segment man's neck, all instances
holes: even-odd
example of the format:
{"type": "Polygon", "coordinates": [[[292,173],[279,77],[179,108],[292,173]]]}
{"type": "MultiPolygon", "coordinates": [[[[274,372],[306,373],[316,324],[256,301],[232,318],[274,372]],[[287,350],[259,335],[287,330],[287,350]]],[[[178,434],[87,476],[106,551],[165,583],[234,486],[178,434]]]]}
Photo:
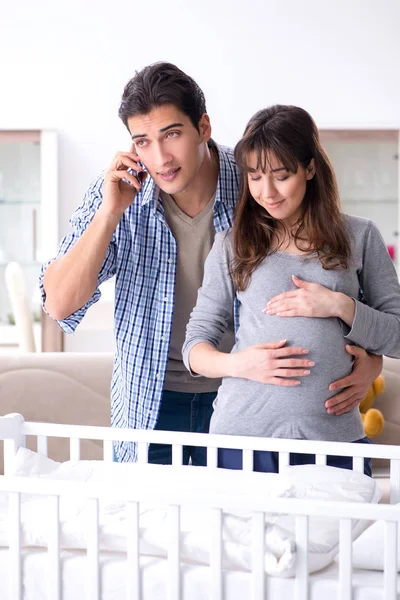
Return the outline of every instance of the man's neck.
{"type": "Polygon", "coordinates": [[[173,199],[182,212],[191,217],[197,216],[206,206],[216,191],[218,181],[219,167],[218,150],[212,151],[207,145],[204,159],[195,181],[185,191],[173,195],[173,199]]]}

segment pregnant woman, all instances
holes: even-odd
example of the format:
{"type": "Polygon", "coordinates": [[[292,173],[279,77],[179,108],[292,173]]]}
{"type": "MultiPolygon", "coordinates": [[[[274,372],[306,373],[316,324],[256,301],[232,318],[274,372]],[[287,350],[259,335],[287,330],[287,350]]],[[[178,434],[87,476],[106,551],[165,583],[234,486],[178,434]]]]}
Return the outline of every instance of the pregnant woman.
{"type": "MultiPolygon", "coordinates": [[[[345,344],[356,344],[375,354],[400,358],[400,288],[396,272],[379,231],[370,220],[342,214],[334,172],[320,143],[317,128],[310,115],[302,108],[277,105],[258,112],[248,123],[244,135],[235,148],[235,158],[242,175],[240,195],[234,228],[216,235],[214,245],[206,262],[203,283],[188,325],[183,351],[184,361],[194,376],[224,377],[214,404],[210,433],[367,443],[358,408],[339,416],[328,414],[324,405],[330,383],[349,374],[352,368],[352,359],[345,349],[345,344]],[[239,323],[235,346],[228,355],[216,349],[234,309],[239,323]],[[285,351],[287,371],[278,370],[280,377],[287,377],[287,386],[277,386],[274,359],[266,361],[264,350],[272,340],[278,357],[285,351]],[[302,368],[293,368],[290,353],[296,356],[303,345],[306,349],[302,368]]],[[[277,453],[257,452],[254,458],[255,470],[276,472],[278,468],[277,453]]],[[[241,468],[241,451],[220,449],[218,465],[228,468],[241,468]]],[[[349,469],[352,465],[352,458],[328,457],[328,464],[349,469]]],[[[313,457],[291,454],[291,464],[314,462],[313,457]]],[[[370,474],[370,460],[365,461],[365,473],[370,474]]]]}

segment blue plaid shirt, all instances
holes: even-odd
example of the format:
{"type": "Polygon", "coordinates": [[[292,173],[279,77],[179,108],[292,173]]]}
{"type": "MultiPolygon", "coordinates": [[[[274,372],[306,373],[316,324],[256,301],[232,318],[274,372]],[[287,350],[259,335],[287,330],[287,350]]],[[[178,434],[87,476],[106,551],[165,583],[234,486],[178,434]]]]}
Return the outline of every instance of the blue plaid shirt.
{"type": "MultiPolygon", "coordinates": [[[[154,428],[158,415],[167,363],[174,306],[175,282],[177,259],[177,244],[165,220],[158,186],[148,177],[132,205],[126,210],[113,236],[98,277],[98,285],[115,275],[115,328],[116,350],[111,390],[111,421],[113,426],[146,429],[154,428]]],[[[214,225],[217,233],[232,226],[234,207],[238,197],[239,175],[231,149],[219,146],[220,171],[214,206],[214,225]]],[[[65,254],[76,242],[89,224],[101,204],[104,179],[102,174],[90,186],[81,204],[69,220],[74,231],[62,240],[57,257],[65,254]]],[[[98,287],[92,298],[80,309],[59,323],[64,332],[73,333],[89,307],[101,297],[98,287]]],[[[127,442],[118,442],[115,449],[120,461],[132,461],[136,460],[136,446],[127,442]]],[[[50,261],[43,265],[40,280],[43,302],[45,298],[43,275],[50,261]]]]}

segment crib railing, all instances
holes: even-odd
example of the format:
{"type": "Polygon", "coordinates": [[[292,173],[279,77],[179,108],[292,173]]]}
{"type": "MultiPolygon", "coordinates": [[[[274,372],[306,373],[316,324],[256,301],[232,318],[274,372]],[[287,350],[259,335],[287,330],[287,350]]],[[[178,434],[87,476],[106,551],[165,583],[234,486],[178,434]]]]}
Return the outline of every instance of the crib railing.
{"type": "MultiPolygon", "coordinates": [[[[168,506],[170,539],[168,551],[168,600],[181,600],[180,518],[182,506],[188,505],[206,507],[210,510],[210,521],[213,525],[210,543],[210,600],[228,600],[224,594],[222,559],[222,520],[224,512],[247,509],[252,513],[252,545],[251,600],[263,600],[266,596],[266,580],[264,561],[264,513],[283,513],[295,516],[297,556],[295,584],[295,600],[305,600],[309,597],[308,550],[308,524],[310,516],[335,517],[340,519],[339,577],[337,591],[337,600],[350,600],[352,596],[352,560],[351,519],[381,520],[385,521],[385,547],[383,599],[390,600],[397,598],[397,545],[400,510],[397,506],[290,499],[284,498],[263,500],[253,497],[239,500],[211,493],[201,498],[172,489],[157,489],[157,502],[168,506]]],[[[354,456],[353,469],[363,473],[363,458],[381,458],[390,460],[390,478],[391,502],[400,502],[400,447],[391,446],[258,438],[80,426],[25,422],[20,414],[0,418],[0,439],[4,440],[5,470],[10,473],[13,459],[19,447],[24,446],[26,436],[36,436],[38,452],[47,455],[47,437],[70,438],[70,459],[80,459],[80,444],[82,439],[103,440],[105,461],[113,461],[113,441],[120,440],[138,443],[140,462],[147,463],[148,443],[172,444],[173,464],[182,464],[183,445],[207,447],[207,463],[210,468],[217,468],[217,448],[233,448],[243,450],[243,470],[252,471],[254,450],[267,450],[279,452],[279,469],[289,464],[290,452],[315,454],[317,464],[325,464],[327,455],[354,456]]],[[[48,517],[52,524],[48,547],[49,599],[62,600],[60,544],[60,496],[72,496],[87,499],[91,505],[87,542],[87,560],[88,598],[99,600],[101,596],[99,549],[99,501],[104,498],[127,501],[127,541],[126,598],[141,600],[139,508],[141,502],[154,502],[154,491],[149,485],[144,489],[108,489],[102,484],[84,484],[77,482],[21,478],[0,476],[0,492],[9,492],[10,554],[10,599],[22,600],[21,517],[21,493],[51,497],[51,506],[48,517]]]]}
{"type": "Polygon", "coordinates": [[[177,492],[172,489],[155,490],[148,486],[136,489],[118,488],[109,489],[104,484],[51,480],[36,481],[30,478],[0,477],[0,492],[9,492],[10,562],[10,599],[22,600],[21,517],[21,493],[52,498],[48,515],[50,536],[48,542],[48,586],[50,600],[62,600],[59,505],[61,496],[71,496],[89,501],[91,506],[90,519],[87,530],[87,599],[101,600],[101,585],[99,552],[99,503],[101,499],[125,501],[127,505],[126,599],[141,600],[139,545],[140,536],[139,523],[139,506],[141,502],[153,502],[157,497],[157,503],[168,507],[169,531],[167,596],[167,600],[182,600],[180,549],[180,516],[182,507],[189,506],[209,509],[212,528],[210,543],[209,587],[211,600],[229,600],[224,593],[222,562],[222,518],[225,511],[248,510],[252,515],[252,549],[251,600],[265,600],[267,578],[264,565],[264,513],[295,515],[297,560],[294,584],[296,600],[305,600],[309,599],[308,548],[308,523],[311,516],[339,518],[339,578],[337,584],[337,600],[350,600],[353,596],[352,583],[351,519],[383,520],[385,524],[385,548],[383,594],[384,600],[397,600],[397,540],[400,517],[400,510],[397,506],[281,498],[265,500],[253,497],[247,499],[222,496],[211,492],[200,498],[187,492],[177,492]]]}
{"type": "Polygon", "coordinates": [[[25,422],[21,415],[15,414],[0,418],[0,440],[4,439],[4,473],[8,472],[18,448],[25,445],[25,436],[37,437],[37,451],[47,457],[48,437],[65,438],[70,439],[70,460],[79,460],[81,440],[94,440],[103,441],[103,457],[105,461],[113,461],[113,441],[125,441],[138,443],[138,463],[148,463],[148,444],[153,443],[168,444],[172,446],[172,464],[177,465],[182,464],[183,446],[207,447],[207,467],[217,468],[218,449],[222,448],[243,450],[243,471],[253,471],[254,451],[274,451],[279,453],[279,470],[289,465],[290,453],[311,454],[316,456],[316,464],[325,465],[329,455],[338,456],[353,457],[353,470],[364,473],[364,458],[388,459],[390,463],[390,504],[400,503],[400,446],[365,444],[320,441],[249,437],[181,432],[125,429],[89,426],[25,422]]]}

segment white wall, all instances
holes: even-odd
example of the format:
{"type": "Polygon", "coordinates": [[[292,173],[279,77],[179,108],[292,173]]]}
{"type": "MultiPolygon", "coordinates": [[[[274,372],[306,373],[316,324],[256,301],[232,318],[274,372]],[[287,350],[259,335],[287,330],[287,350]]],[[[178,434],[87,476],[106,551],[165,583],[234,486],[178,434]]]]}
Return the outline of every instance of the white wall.
{"type": "Polygon", "coordinates": [[[128,135],[116,114],[123,87],[135,70],[157,60],[167,60],[175,63],[194,77],[205,91],[216,141],[234,145],[248,119],[257,109],[276,102],[297,104],[309,110],[320,126],[343,125],[400,126],[400,2],[396,0],[246,0],[202,0],[157,0],[108,2],[104,0],[34,0],[0,0],[0,127],[53,128],[60,132],[60,236],[68,230],[67,220],[92,178],[108,163],[115,151],[125,149],[129,143],[128,135]]]}

